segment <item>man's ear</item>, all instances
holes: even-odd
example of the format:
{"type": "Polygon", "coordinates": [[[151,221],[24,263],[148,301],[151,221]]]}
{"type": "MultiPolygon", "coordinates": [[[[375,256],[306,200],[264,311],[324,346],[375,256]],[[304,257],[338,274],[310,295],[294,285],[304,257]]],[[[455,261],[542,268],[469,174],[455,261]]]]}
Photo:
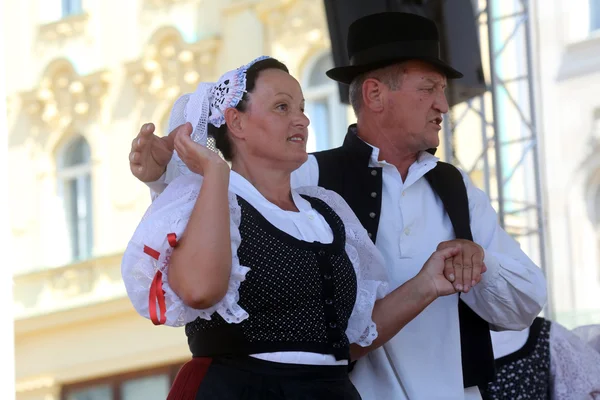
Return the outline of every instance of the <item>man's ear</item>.
{"type": "Polygon", "coordinates": [[[362,89],[362,95],[363,105],[374,112],[381,112],[384,108],[384,99],[385,97],[384,84],[378,80],[374,78],[368,78],[363,82],[362,89]]]}
{"type": "Polygon", "coordinates": [[[244,138],[244,134],[243,125],[244,125],[242,113],[238,110],[232,107],[225,110],[224,115],[228,130],[230,134],[237,138],[242,139],[244,138]]]}

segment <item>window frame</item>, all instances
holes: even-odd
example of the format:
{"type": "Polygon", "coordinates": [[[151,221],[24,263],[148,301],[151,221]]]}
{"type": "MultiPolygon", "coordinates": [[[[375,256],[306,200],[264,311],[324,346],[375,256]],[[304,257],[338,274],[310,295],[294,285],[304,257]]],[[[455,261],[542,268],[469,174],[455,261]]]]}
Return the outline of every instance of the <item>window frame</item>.
{"type": "Polygon", "coordinates": [[[112,400],[122,400],[121,393],[121,388],[125,382],[155,375],[167,375],[169,378],[169,388],[171,387],[177,374],[185,363],[175,363],[153,368],[141,370],[131,371],[121,374],[116,374],[100,378],[71,383],[66,384],[61,386],[60,400],[66,400],[71,393],[75,391],[96,386],[107,385],[112,388],[112,400]]]}
{"type": "Polygon", "coordinates": [[[57,193],[63,204],[63,208],[65,219],[65,224],[69,238],[69,262],[75,262],[84,261],[93,257],[94,237],[93,179],[92,168],[92,149],[86,137],[82,135],[76,135],[63,144],[56,158],[57,193]],[[68,189],[68,183],[78,182],[76,181],[87,181],[89,185],[87,196],[88,196],[86,206],[88,207],[87,225],[85,235],[85,240],[87,251],[85,255],[75,256],[80,253],[81,247],[75,248],[76,243],[72,241],[75,233],[79,236],[83,235],[79,228],[79,220],[78,216],[72,216],[70,206],[70,193],[67,193],[68,189]],[[69,150],[78,140],[83,140],[87,148],[87,159],[82,163],[65,166],[65,159],[69,150]]]}
{"type": "MultiPolygon", "coordinates": [[[[345,136],[347,129],[347,112],[346,105],[341,102],[337,82],[330,80],[323,84],[311,86],[310,78],[316,67],[324,57],[329,57],[333,63],[333,57],[331,51],[327,50],[314,54],[307,63],[302,74],[302,85],[305,99],[307,106],[311,101],[322,101],[326,103],[328,108],[327,119],[328,130],[327,135],[327,145],[323,148],[316,148],[315,151],[327,150],[341,145],[345,136]]],[[[325,70],[321,72],[325,75],[325,70]]],[[[319,132],[314,133],[319,135],[319,132]]]]}
{"type": "Polygon", "coordinates": [[[589,5],[589,33],[595,33],[600,32],[600,0],[589,0],[588,7],[589,5]]]}
{"type": "Polygon", "coordinates": [[[79,15],[83,14],[82,0],[61,0],[61,18],[66,18],[70,16],[79,15]],[[77,7],[72,7],[76,1],[77,3],[77,7]]]}

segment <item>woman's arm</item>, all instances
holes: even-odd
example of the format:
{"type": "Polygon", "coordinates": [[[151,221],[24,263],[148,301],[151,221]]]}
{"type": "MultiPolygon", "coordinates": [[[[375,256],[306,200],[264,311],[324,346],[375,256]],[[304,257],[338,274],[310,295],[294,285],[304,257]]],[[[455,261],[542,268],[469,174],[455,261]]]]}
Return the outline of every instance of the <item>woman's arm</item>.
{"type": "Polygon", "coordinates": [[[405,325],[413,319],[438,297],[456,293],[452,284],[443,275],[445,260],[459,253],[459,248],[448,248],[434,252],[417,275],[375,303],[372,315],[372,319],[377,327],[378,336],[369,347],[363,347],[357,344],[350,344],[351,360],[356,360],[361,357],[383,345],[399,332],[405,325]]]}
{"type": "Polygon", "coordinates": [[[180,157],[191,171],[203,175],[204,179],[187,227],[171,257],[168,276],[169,284],[186,305],[198,309],[206,309],[219,302],[226,294],[230,277],[232,256],[231,249],[228,191],[230,169],[228,165],[214,152],[192,141],[188,135],[178,135],[175,141],[175,147],[180,157]]]}

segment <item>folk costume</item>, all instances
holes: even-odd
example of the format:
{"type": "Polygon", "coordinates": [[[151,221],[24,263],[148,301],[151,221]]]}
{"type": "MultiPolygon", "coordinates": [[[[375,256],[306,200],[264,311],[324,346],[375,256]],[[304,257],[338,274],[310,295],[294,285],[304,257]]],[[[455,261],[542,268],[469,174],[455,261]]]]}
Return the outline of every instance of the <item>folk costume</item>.
{"type": "MultiPolygon", "coordinates": [[[[422,152],[403,179],[395,166],[379,158],[379,149],[362,140],[356,126],[352,124],[341,147],[310,155],[308,161],[292,174],[292,187],[320,186],[338,193],[347,201],[372,240],[383,255],[392,290],[415,276],[440,242],[458,238],[472,240],[484,248],[487,272],[482,275],[482,281],[467,294],[439,297],[389,341],[357,362],[350,376],[363,398],[369,400],[478,399],[495,375],[494,360],[489,330],[520,330],[529,326],[545,304],[547,294],[544,274],[520,248],[519,244],[502,229],[486,194],[475,187],[466,174],[449,164],[441,162],[433,155],[434,151],[422,152]]],[[[348,39],[349,66],[335,68],[327,72],[328,77],[347,84],[361,74],[406,60],[422,60],[436,66],[450,79],[462,77],[460,73],[439,58],[439,33],[433,21],[417,15],[402,13],[382,13],[363,17],[350,25],[348,39]]],[[[166,174],[150,186],[153,191],[160,192],[179,172],[170,164],[166,174]]]]}
{"type": "MultiPolygon", "coordinates": [[[[122,264],[122,273],[129,297],[137,311],[157,324],[184,326],[194,361],[184,367],[175,382],[169,398],[230,399],[360,399],[348,376],[349,344],[369,346],[377,336],[377,329],[371,318],[374,302],[387,294],[386,273],[382,258],[353,212],[338,194],[318,187],[294,189],[291,196],[299,212],[284,211],[268,201],[242,176],[232,171],[230,176],[229,203],[231,232],[232,267],[228,291],[222,300],[209,309],[199,310],[187,306],[170,288],[168,280],[170,255],[182,236],[202,185],[202,176],[191,173],[176,155],[173,160],[180,175],[155,199],[134,234],[125,252],[122,264]]],[[[245,71],[260,58],[247,65],[226,74],[215,84],[200,84],[196,92],[179,99],[172,110],[170,125],[177,126],[190,121],[194,127],[191,138],[204,146],[207,142],[207,124],[223,125],[225,109],[236,106],[245,92],[245,71]]]]}

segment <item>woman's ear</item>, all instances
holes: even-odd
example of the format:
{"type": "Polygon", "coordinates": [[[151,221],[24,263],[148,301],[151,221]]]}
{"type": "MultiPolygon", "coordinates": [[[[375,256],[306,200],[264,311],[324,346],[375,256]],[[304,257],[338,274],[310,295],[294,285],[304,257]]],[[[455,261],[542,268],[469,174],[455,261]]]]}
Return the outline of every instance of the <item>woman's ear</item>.
{"type": "Polygon", "coordinates": [[[234,108],[226,108],[224,115],[228,130],[230,134],[237,138],[242,139],[244,138],[243,121],[243,117],[242,113],[238,110],[234,108]]]}

